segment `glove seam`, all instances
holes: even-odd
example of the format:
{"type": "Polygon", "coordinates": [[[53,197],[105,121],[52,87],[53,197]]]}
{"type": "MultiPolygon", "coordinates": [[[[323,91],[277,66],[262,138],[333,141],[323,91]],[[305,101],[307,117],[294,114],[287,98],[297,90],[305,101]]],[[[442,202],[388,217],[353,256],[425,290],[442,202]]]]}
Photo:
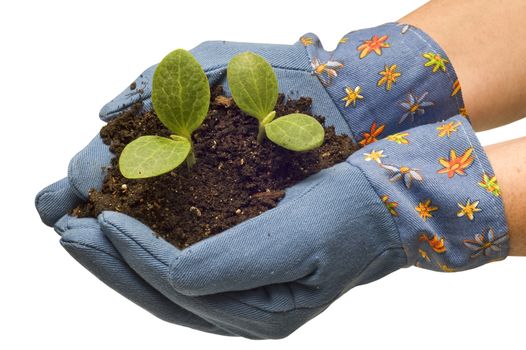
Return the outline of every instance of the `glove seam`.
{"type": "MultiPolygon", "coordinates": [[[[226,297],[234,301],[249,307],[266,313],[275,314],[283,314],[298,310],[312,310],[329,306],[331,304],[344,294],[340,292],[334,297],[327,302],[319,305],[310,307],[308,306],[296,307],[292,309],[281,311],[277,311],[267,310],[263,308],[256,306],[250,304],[240,300],[226,293],[229,292],[217,293],[226,297]]],[[[387,251],[395,250],[399,250],[404,251],[403,247],[394,246],[386,248],[377,254],[374,258],[369,261],[357,275],[357,277],[361,276],[371,264],[387,251]]],[[[290,283],[295,283],[295,281],[283,283],[290,288],[290,283]]],[[[243,292],[243,290],[238,291],[231,291],[234,292],[243,292]]],[[[257,288],[265,287],[261,286],[257,288]]],[[[296,303],[294,300],[294,306],[296,303]]],[[[249,289],[244,291],[251,290],[249,289]]]]}
{"type": "MultiPolygon", "coordinates": [[[[406,262],[405,266],[408,266],[409,263],[408,258],[409,255],[407,254],[405,246],[403,243],[402,237],[399,228],[394,219],[388,212],[387,215],[395,228],[399,238],[400,246],[397,248],[402,248],[405,254],[406,258],[406,262]]],[[[359,167],[349,162],[350,157],[345,161],[351,166],[357,168],[367,181],[377,196],[378,199],[382,198],[381,197],[377,190],[372,184],[366,173],[359,167]]]]}
{"type": "MultiPolygon", "coordinates": [[[[350,124],[342,113],[339,106],[336,104],[334,96],[328,90],[325,85],[320,82],[319,78],[316,79],[327,95],[328,95],[331,102],[335,108],[338,112],[341,118],[344,120],[347,125],[349,129],[350,135],[354,143],[356,144],[357,136],[350,124]]],[[[302,45],[305,52],[310,65],[311,63],[312,65],[312,58],[309,53],[306,46],[302,45]]],[[[307,72],[312,75],[313,74],[313,70],[304,70],[307,72]]]]}

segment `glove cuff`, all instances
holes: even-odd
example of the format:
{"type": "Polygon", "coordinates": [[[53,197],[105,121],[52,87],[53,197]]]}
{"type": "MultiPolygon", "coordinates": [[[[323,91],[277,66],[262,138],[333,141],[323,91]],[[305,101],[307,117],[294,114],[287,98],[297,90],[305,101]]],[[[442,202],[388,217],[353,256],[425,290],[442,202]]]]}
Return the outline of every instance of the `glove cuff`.
{"type": "Polygon", "coordinates": [[[508,230],[498,184],[486,154],[479,142],[469,122],[460,114],[442,122],[420,126],[388,137],[364,148],[347,159],[362,170],[384,203],[388,212],[392,215],[408,258],[408,264],[439,271],[457,271],[473,268],[491,261],[504,259],[508,253],[508,230]]]}
{"type": "Polygon", "coordinates": [[[419,125],[436,122],[460,114],[465,115],[464,103],[461,95],[459,82],[452,65],[442,48],[428,35],[414,26],[394,22],[350,32],[342,38],[334,51],[326,52],[317,36],[311,33],[303,35],[297,44],[304,46],[311,62],[312,74],[319,78],[351,129],[354,139],[364,146],[393,133],[419,125]]]}

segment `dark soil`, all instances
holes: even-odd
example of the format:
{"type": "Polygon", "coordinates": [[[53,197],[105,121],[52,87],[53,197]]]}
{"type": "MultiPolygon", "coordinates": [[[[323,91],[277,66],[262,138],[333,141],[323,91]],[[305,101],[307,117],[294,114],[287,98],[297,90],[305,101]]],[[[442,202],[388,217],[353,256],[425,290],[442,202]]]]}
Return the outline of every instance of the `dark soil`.
{"type": "MultiPolygon", "coordinates": [[[[280,147],[267,140],[257,144],[258,121],[240,111],[230,98],[223,96],[222,87],[216,87],[212,92],[211,105],[208,115],[201,127],[193,133],[193,140],[197,162],[189,172],[185,163],[171,172],[154,178],[131,180],[123,177],[118,168],[118,157],[126,144],[143,135],[158,135],[167,137],[172,133],[159,122],[154,112],[143,112],[140,104],[133,106],[101,129],[101,137],[115,155],[101,191],[91,190],[88,202],[82,204],[73,210],[73,215],[81,217],[94,217],[104,210],[123,212],[145,223],[157,234],[181,249],[209,236],[216,234],[274,207],[285,194],[284,190],[310,175],[343,161],[356,149],[348,135],[336,135],[333,126],[325,127],[325,142],[320,148],[307,152],[293,152],[280,147]]],[[[297,100],[286,100],[281,94],[276,109],[277,117],[295,112],[310,114],[311,99],[302,97],[297,100]]],[[[321,117],[316,117],[321,123],[325,120],[321,117]]]]}

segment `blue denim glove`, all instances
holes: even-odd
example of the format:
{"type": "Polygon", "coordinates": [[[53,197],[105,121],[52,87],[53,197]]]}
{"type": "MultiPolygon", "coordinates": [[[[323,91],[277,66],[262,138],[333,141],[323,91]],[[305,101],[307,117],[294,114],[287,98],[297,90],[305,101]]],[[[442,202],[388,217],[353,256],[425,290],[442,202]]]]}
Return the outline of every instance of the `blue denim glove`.
{"type": "MultiPolygon", "coordinates": [[[[151,230],[134,219],[122,214],[105,212],[96,219],[77,219],[66,214],[80,201],[86,199],[90,188],[100,188],[104,174],[101,170],[108,165],[112,155],[98,136],[70,162],[68,177],[40,192],[36,200],[41,219],[62,235],[61,243],[75,258],[107,284],[162,319],[209,332],[255,338],[277,338],[285,336],[326,308],[331,302],[354,286],[375,280],[401,267],[416,264],[428,268],[447,270],[470,268],[507,255],[506,230],[500,199],[496,194],[491,169],[466,119],[456,116],[449,128],[444,124],[416,127],[415,131],[395,134],[356,153],[345,162],[323,171],[288,189],[278,207],[182,251],[153,236],[151,230]],[[461,221],[451,223],[451,210],[458,205],[446,191],[457,190],[462,169],[445,175],[450,182],[423,189],[418,184],[425,183],[424,170],[438,176],[439,160],[455,162],[449,143],[451,134],[466,136],[453,142],[461,159],[469,149],[464,166],[475,168],[468,184],[478,175],[483,185],[476,185],[493,209],[461,215],[472,227],[465,231],[461,221]],[[430,149],[429,136],[447,130],[455,130],[436,137],[443,144],[430,149]],[[417,157],[426,145],[428,155],[417,157]],[[399,186],[384,189],[385,184],[399,186]]],[[[262,54],[276,69],[281,91],[292,97],[313,96],[313,113],[327,116],[327,123],[335,125],[338,131],[349,133],[362,145],[368,145],[390,132],[398,132],[409,126],[434,122],[456,114],[462,105],[457,80],[442,51],[421,31],[392,23],[348,34],[333,53],[326,53],[313,35],[306,35],[295,45],[263,45],[219,42],[206,42],[192,51],[205,69],[211,84],[225,83],[225,66],[235,53],[249,50],[262,54]],[[379,67],[373,79],[371,66],[379,67]],[[426,56],[434,59],[432,66],[426,56]],[[391,78],[380,81],[389,73],[391,78]]],[[[151,107],[149,100],[152,67],[140,76],[134,84],[102,109],[101,118],[107,121],[138,100],[143,100],[146,109],[151,107]]],[[[466,208],[483,201],[472,199],[471,204],[462,202],[466,208]]]]}

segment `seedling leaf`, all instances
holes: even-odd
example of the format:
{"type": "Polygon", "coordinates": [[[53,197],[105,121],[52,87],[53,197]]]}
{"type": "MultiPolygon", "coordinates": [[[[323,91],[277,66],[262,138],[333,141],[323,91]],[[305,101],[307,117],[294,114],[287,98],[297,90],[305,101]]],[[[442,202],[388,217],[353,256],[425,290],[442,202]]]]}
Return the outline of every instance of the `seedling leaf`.
{"type": "Polygon", "coordinates": [[[152,101],[155,112],[162,123],[169,129],[175,133],[185,137],[190,141],[192,132],[200,126],[206,116],[209,107],[210,95],[210,89],[207,77],[197,60],[187,51],[183,49],[177,49],[164,57],[157,67],[154,74],[152,84],[152,101]]]}
{"type": "Polygon", "coordinates": [[[323,126],[314,118],[305,114],[298,113],[294,113],[276,119],[265,126],[266,136],[273,142],[287,149],[294,151],[307,151],[317,148],[323,144],[325,134],[323,126]]]}
{"type": "Polygon", "coordinates": [[[185,138],[181,137],[176,140],[158,136],[142,136],[126,145],[121,154],[119,160],[119,167],[123,176],[130,179],[144,178],[156,176],[163,174],[172,170],[181,164],[185,160],[191,149],[191,143],[185,138]]]}
{"type": "Polygon", "coordinates": [[[244,52],[233,57],[230,61],[227,68],[227,77],[229,86],[234,100],[241,110],[250,115],[256,118],[261,122],[274,108],[276,104],[278,96],[278,82],[272,67],[263,57],[251,52],[244,52]]]}

